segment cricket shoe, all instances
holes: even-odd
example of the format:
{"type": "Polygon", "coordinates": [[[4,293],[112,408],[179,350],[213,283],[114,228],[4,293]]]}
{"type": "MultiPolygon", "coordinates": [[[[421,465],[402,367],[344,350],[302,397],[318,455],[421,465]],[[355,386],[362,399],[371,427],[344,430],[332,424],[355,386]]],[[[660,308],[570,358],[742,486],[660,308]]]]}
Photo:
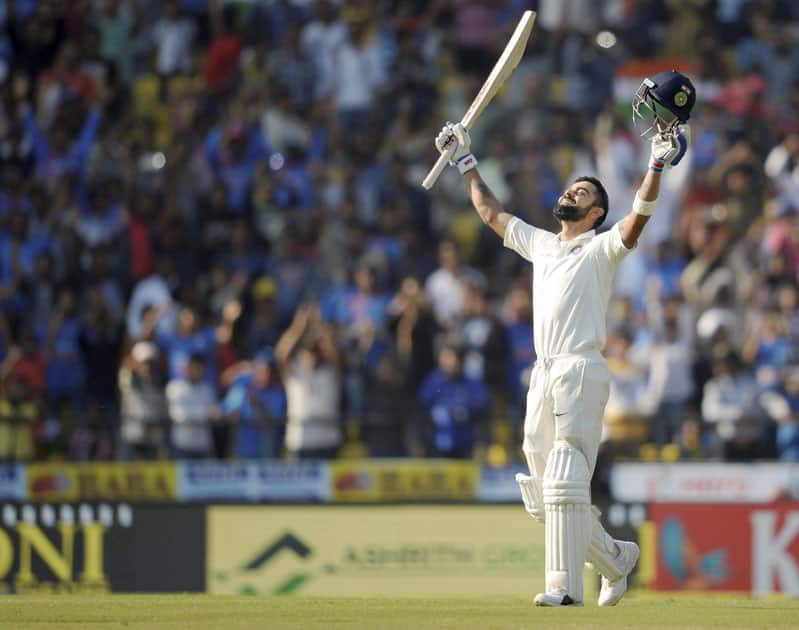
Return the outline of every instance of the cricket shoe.
{"type": "Polygon", "coordinates": [[[540,593],[535,596],[534,600],[535,606],[550,607],[559,607],[568,606],[583,607],[583,602],[575,602],[568,594],[556,593],[552,594],[548,593],[540,593]]]}
{"type": "Polygon", "coordinates": [[[615,606],[623,596],[628,587],[628,577],[638,561],[640,554],[639,546],[635,542],[615,541],[620,550],[617,560],[620,571],[623,575],[619,579],[612,581],[603,576],[601,579],[601,587],[598,599],[598,606],[615,606]]]}

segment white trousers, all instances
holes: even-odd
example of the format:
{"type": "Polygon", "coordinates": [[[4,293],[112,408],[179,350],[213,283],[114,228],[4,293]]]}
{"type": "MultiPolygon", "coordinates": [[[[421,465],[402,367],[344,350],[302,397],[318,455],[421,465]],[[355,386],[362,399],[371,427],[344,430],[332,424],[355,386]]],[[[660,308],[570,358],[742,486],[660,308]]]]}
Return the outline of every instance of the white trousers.
{"type": "Polygon", "coordinates": [[[565,355],[549,359],[539,359],[532,370],[525,418],[523,448],[531,475],[539,479],[543,479],[548,456],[555,440],[564,440],[581,451],[588,461],[589,471],[593,474],[601,435],[604,410],[609,395],[610,375],[605,358],[598,351],[582,354],[565,355]]]}

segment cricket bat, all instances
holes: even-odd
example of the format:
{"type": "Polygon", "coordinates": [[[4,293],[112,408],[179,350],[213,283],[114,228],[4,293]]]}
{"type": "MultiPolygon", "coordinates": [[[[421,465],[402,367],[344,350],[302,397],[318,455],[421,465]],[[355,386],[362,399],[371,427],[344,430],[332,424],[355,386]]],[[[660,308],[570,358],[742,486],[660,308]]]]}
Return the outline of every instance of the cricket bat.
{"type": "MultiPolygon", "coordinates": [[[[483,85],[460,122],[468,129],[471,127],[484,110],[519,63],[525,50],[537,13],[529,10],[524,12],[513,34],[500,57],[483,85]]],[[[423,181],[422,186],[427,190],[431,189],[448,163],[449,157],[447,153],[442,153],[438,160],[423,181]]]]}

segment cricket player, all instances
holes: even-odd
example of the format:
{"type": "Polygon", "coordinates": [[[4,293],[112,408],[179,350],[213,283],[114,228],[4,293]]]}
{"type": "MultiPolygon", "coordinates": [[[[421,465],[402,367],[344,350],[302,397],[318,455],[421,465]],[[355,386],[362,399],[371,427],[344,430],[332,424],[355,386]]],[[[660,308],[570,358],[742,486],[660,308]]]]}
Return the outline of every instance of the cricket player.
{"type": "Polygon", "coordinates": [[[546,555],[546,590],[535,597],[535,605],[556,607],[583,604],[582,568],[586,560],[602,575],[599,606],[616,605],[627,589],[627,577],[640,557],[637,544],[614,539],[605,531],[591,505],[590,487],[600,439],[602,419],[609,393],[610,375],[602,351],[606,341],[606,315],[615,269],[634,247],[655,208],[663,169],[677,165],[688,148],[688,129],[685,124],[695,101],[694,87],[686,76],[671,70],[646,79],[636,93],[633,116],[651,123],[645,134],[652,134],[649,166],[629,214],[602,235],[596,232],[608,214],[608,196],[602,184],[593,177],[578,177],[561,195],[553,211],[561,226],[558,235],[530,225],[505,211],[480,177],[466,127],[448,122],[435,140],[436,148],[447,155],[463,176],[472,203],[480,218],[503,239],[505,245],[533,264],[534,341],[537,358],[531,377],[527,401],[523,447],[531,475],[517,475],[526,510],[535,520],[545,523],[546,555]]]}

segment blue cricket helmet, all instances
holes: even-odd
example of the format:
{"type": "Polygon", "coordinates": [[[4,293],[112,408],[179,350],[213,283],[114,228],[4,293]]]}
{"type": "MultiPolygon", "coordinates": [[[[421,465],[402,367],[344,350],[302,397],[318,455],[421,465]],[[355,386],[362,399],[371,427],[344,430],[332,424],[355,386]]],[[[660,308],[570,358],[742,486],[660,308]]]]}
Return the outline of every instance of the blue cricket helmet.
{"type": "Polygon", "coordinates": [[[651,133],[661,133],[671,131],[677,126],[687,122],[696,101],[696,91],[692,82],[688,77],[674,70],[658,72],[650,78],[645,78],[636,92],[633,101],[633,122],[640,127],[642,122],[645,128],[641,135],[646,136],[651,133]]]}

